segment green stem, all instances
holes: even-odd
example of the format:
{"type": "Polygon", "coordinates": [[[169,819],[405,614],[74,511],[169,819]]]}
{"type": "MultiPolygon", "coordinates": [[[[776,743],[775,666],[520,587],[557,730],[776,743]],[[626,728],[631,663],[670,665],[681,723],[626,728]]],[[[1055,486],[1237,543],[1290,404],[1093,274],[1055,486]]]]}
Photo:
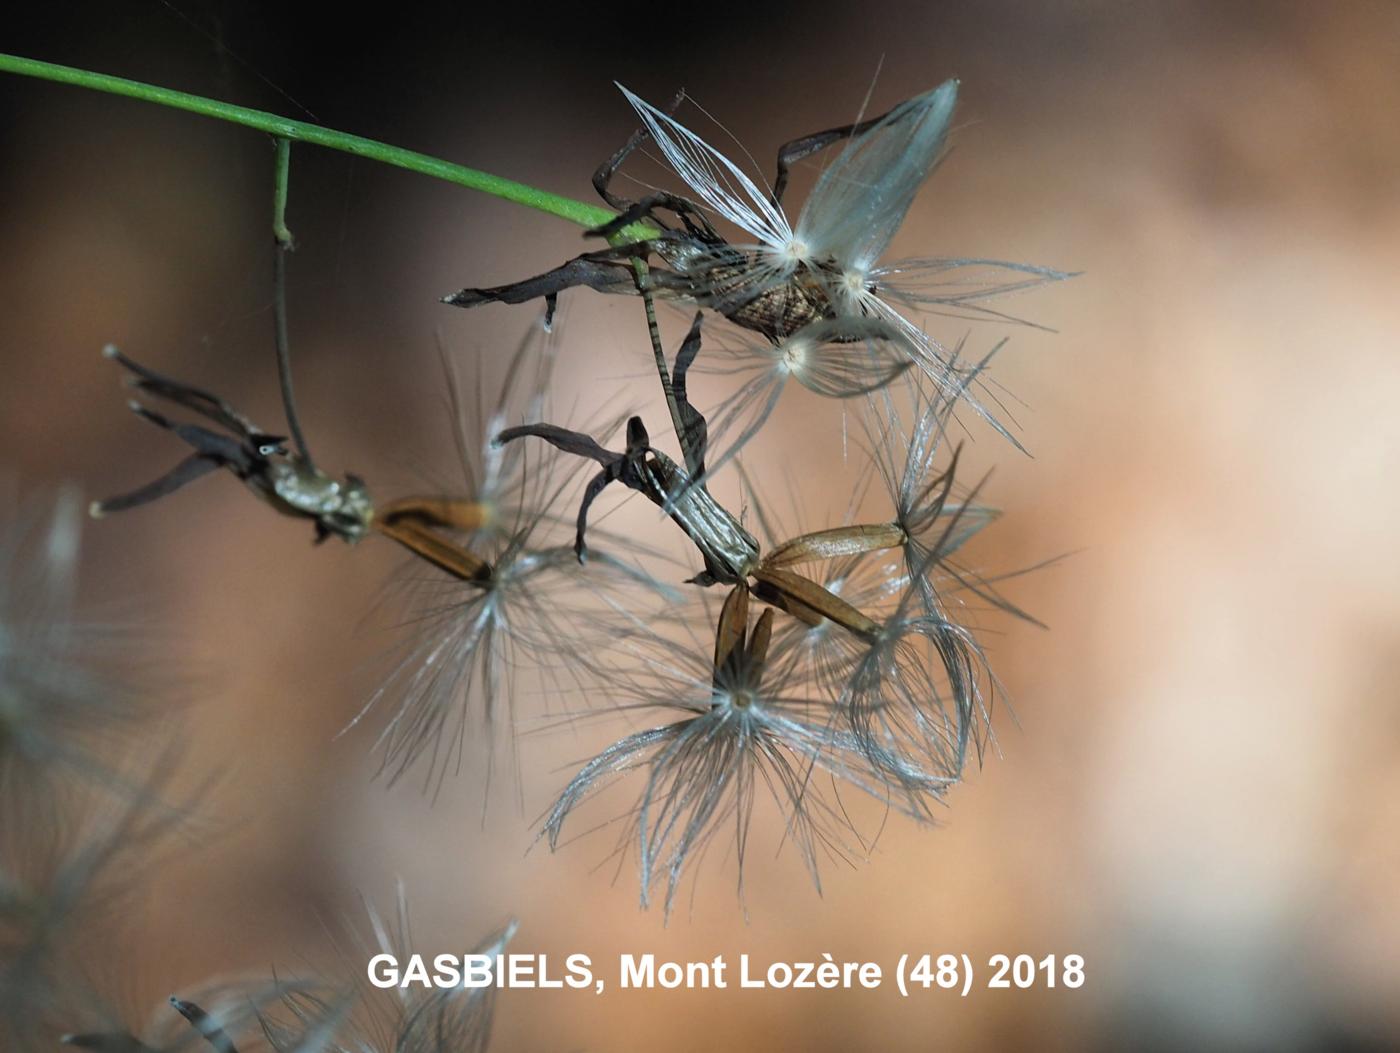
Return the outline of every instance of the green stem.
{"type": "MultiPolygon", "coordinates": [[[[7,54],[0,54],[0,72],[7,72],[142,100],[248,127],[285,140],[300,141],[348,153],[450,182],[562,218],[588,228],[601,226],[617,216],[613,210],[568,198],[508,179],[370,139],[244,107],[126,79],[7,54]]],[[[615,234],[613,241],[621,244],[656,237],[657,229],[640,221],[615,234]]]]}

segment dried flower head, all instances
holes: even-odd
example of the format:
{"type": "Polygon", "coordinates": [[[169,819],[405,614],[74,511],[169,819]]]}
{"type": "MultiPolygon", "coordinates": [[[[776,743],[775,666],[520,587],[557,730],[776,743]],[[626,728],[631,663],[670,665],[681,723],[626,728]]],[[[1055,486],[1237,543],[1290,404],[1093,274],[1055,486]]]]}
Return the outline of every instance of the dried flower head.
{"type": "MultiPolygon", "coordinates": [[[[886,302],[888,277],[927,278],[922,287],[937,287],[933,276],[976,268],[998,272],[1000,280],[975,283],[965,280],[945,297],[927,291],[917,297],[925,306],[966,308],[987,298],[1067,275],[1042,268],[987,260],[939,259],[906,261],[880,269],[877,265],[905,217],[916,194],[941,157],[957,96],[958,82],[950,79],[935,89],[901,103],[881,117],[790,142],[780,150],[777,186],[761,188],[736,164],[676,120],[622,88],[672,168],[706,206],[756,239],[737,248],[752,254],[743,273],[727,276],[732,285],[749,284],[759,294],[802,275],[802,285],[827,299],[831,314],[887,317],[923,343],[927,338],[886,302]],[[780,203],[790,164],[842,139],[847,142],[821,174],[793,223],[780,203]]],[[[895,285],[887,291],[909,301],[916,285],[895,285]]]]}
{"type": "MultiPolygon", "coordinates": [[[[284,414],[294,451],[210,393],[162,376],[109,349],[137,391],[202,419],[181,424],[139,401],[131,409],[191,447],[186,460],[140,489],[92,506],[94,516],[147,503],[222,469],[283,514],[314,523],[318,540],[387,537],[433,572],[408,583],[416,592],[392,672],[352,725],[374,707],[388,712],[376,749],[391,781],[418,769],[432,790],[461,765],[470,730],[514,729],[523,673],[543,681],[546,708],[563,695],[659,722],[625,736],[580,769],[544,819],[542,836],[556,848],[571,814],[604,786],[635,772],[641,793],[622,819],[620,852],[639,856],[643,905],[658,897],[669,915],[679,887],[709,846],[731,837],[741,890],[754,808],[766,795],[814,882],[823,857],[851,858],[870,848],[841,798],[844,786],[924,822],[987,740],[995,682],[967,615],[974,599],[1019,615],[988,580],[958,565],[963,545],[995,515],[957,485],[958,451],[944,451],[948,421],[967,404],[1010,438],[978,363],[923,330],[925,315],[1005,319],[988,301],[1068,275],[1040,267],[961,257],[883,261],[887,250],[944,149],[959,87],[951,80],[878,116],[792,140],[780,148],[771,187],[672,117],[622,89],[644,125],[594,173],[594,186],[617,214],[588,233],[608,243],[533,279],[452,295],[457,306],[545,299],[544,317],[510,361],[499,394],[487,399],[478,373],[473,406],[448,372],[461,479],[438,492],[375,504],[357,476],[338,481],[316,468],[296,416],[287,336],[285,207],[290,139],[277,139],[273,317],[284,414]],[[860,508],[873,482],[885,482],[891,507],[884,518],[757,539],[743,507],[731,512],[709,489],[715,476],[764,426],[790,380],[841,407],[860,406],[873,465],[847,507],[860,508]],[[677,453],[659,450],[638,414],[574,429],[547,421],[554,351],[547,341],[560,291],[580,286],[639,296],[677,453]],[[716,619],[702,596],[688,605],[634,561],[657,555],[631,540],[620,557],[591,549],[584,538],[593,501],[614,482],[646,497],[693,545],[690,585],[728,589],[716,619]],[[628,201],[610,189],[623,162],[649,139],[685,187],[628,201]],[[692,401],[687,372],[697,365],[739,377],[739,388],[707,415],[692,401]],[[791,166],[829,148],[833,151],[794,220],[782,204],[791,166]],[[656,300],[684,301],[699,309],[674,357],[662,343],[656,300]],[[708,310],[759,339],[700,358],[702,321],[708,310]],[[627,421],[622,450],[602,444],[627,421]],[[572,457],[586,462],[587,478],[566,466],[572,457]]],[[[490,990],[402,991],[388,1008],[364,991],[358,967],[353,983],[280,987],[275,1011],[225,990],[242,1011],[182,997],[170,1005],[207,1045],[231,1053],[238,1025],[256,1021],[263,1042],[280,1053],[439,1053],[485,1046],[490,1020],[490,990]]],[[[80,739],[45,734],[44,713],[81,724],[88,697],[78,690],[36,707],[37,665],[0,634],[0,779],[11,755],[33,757],[80,739]]],[[[590,223],[598,210],[459,168],[468,183],[590,223]]],[[[122,1028],[74,1033],[73,1045],[138,1053],[173,1047],[122,1028]]],[[[396,935],[371,911],[376,946],[410,943],[402,898],[396,935]]],[[[0,909],[27,903],[15,871],[0,870],[0,909]]]]}
{"type": "Polygon", "coordinates": [[[881,318],[906,335],[913,360],[945,397],[962,397],[1010,439],[1006,428],[972,395],[957,357],[904,314],[906,310],[970,317],[1005,318],[984,301],[1070,276],[1047,268],[973,258],[931,258],[878,264],[918,191],[941,156],[957,94],[956,80],[902,103],[880,117],[794,139],[779,149],[776,182],[768,187],[671,116],[618,85],[643,121],[643,129],[594,173],[595,188],[621,215],[593,232],[617,239],[641,218],[660,230],[654,238],[588,253],[536,278],[498,287],[463,289],[445,301],[465,308],[489,302],[519,303],[581,285],[616,294],[641,290],[631,260],[656,254],[667,266],[650,270],[649,285],[658,296],[692,301],[778,343],[809,324],[823,320],[881,318]],[[635,202],[620,197],[609,189],[619,166],[649,137],[695,199],[662,190],[635,202]],[[793,223],[781,203],[790,165],[845,139],[846,144],[826,168],[793,223]],[[752,240],[733,244],[712,225],[711,215],[735,225],[752,240]]]}
{"type": "MultiPolygon", "coordinates": [[[[132,374],[127,381],[136,392],[172,403],[217,426],[217,430],[195,423],[177,423],[136,399],[127,403],[133,414],[177,436],[193,451],[166,474],[131,492],[93,503],[88,510],[95,519],[156,501],[209,474],[225,469],[280,514],[313,522],[318,542],[334,536],[352,545],[367,535],[374,510],[364,481],[352,473],[339,482],[317,468],[303,449],[288,451],[285,437],[267,434],[222,399],[205,390],[165,376],[136,362],[109,345],[102,352],[132,374]]],[[[294,432],[299,432],[293,404],[288,400],[285,407],[294,432]]]]}

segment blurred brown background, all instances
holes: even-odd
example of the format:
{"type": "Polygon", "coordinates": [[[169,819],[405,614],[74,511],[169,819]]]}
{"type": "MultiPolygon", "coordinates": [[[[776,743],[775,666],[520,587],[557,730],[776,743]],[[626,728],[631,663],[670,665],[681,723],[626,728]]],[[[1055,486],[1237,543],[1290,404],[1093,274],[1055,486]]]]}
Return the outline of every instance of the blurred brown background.
{"type": "MultiPolygon", "coordinates": [[[[61,5],[4,30],[4,49],[296,114],[587,198],[589,172],[634,126],[613,79],[656,101],[684,86],[767,165],[779,140],[851,118],[874,77],[877,109],[957,75],[964,82],[954,152],[918,198],[891,255],[982,255],[1087,272],[1008,305],[1058,333],[977,325],[974,347],[1010,333],[996,376],[1027,405],[1018,414],[1033,460],[977,429],[970,460],[1006,514],[974,552],[981,567],[1007,568],[1076,553],[1010,589],[1051,631],[989,618],[991,656],[1016,708],[998,712],[1000,752],[955,793],[942,830],[891,820],[868,865],[829,869],[819,898],[769,817],[753,833],[746,923],[734,903],[732,859],[708,858],[696,898],[671,920],[638,911],[631,864],[612,883],[609,834],[529,855],[530,824],[599,735],[539,734],[522,745],[522,791],[462,776],[432,805],[414,787],[372,783],[371,727],[334,739],[371,691],[384,623],[370,612],[399,558],[379,543],[311,549],[308,529],[274,517],[223,476],[88,531],[86,590],[97,600],[133,596],[216,676],[189,716],[189,767],[227,772],[210,806],[236,828],[162,874],[120,970],[138,1006],[218,970],[296,961],[321,940],[321,919],[406,880],[429,952],[466,946],[509,914],[523,921],[514,949],[591,954],[605,977],[622,950],[676,958],[896,959],[903,951],[1084,954],[1090,980],[1081,991],[869,992],[506,992],[499,1002],[496,1049],[1383,1048],[1400,1040],[1400,728],[1394,680],[1400,669],[1400,423],[1400,7],[1390,3],[771,4],[478,12],[467,5],[350,12],[192,1],[61,5]]],[[[178,457],[175,442],[129,417],[104,342],[219,392],[269,426],[278,419],[268,311],[270,146],[256,133],[64,86],[0,79],[0,441],[4,467],[31,483],[74,478],[96,497],[141,483],[178,457]]],[[[466,357],[513,348],[531,312],[492,307],[470,315],[435,303],[457,287],[523,278],[580,250],[570,225],[410,174],[303,147],[294,152],[292,312],[302,412],[320,460],[391,493],[452,469],[435,341],[466,357]]],[[[645,338],[635,303],[574,294],[560,382],[585,411],[627,383],[644,399],[645,338]]],[[[815,516],[840,512],[847,487],[833,430],[792,405],[753,455],[788,471],[815,516]]]]}

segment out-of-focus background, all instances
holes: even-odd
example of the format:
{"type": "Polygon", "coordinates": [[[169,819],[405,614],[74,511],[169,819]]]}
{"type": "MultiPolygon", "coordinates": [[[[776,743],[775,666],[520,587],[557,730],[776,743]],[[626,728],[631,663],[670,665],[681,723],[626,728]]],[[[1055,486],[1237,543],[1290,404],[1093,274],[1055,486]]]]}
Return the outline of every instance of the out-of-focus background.
{"type": "MultiPolygon", "coordinates": [[[[375,605],[401,560],[381,542],[312,549],[307,527],[274,517],[225,476],[87,531],[84,590],[97,602],[132,602],[178,637],[169,653],[204,670],[186,717],[187,769],[223,773],[207,804],[226,831],[153,878],[129,948],[95,948],[91,962],[143,1006],[211,973],[303,960],[360,890],[384,903],[404,878],[429,952],[466,947],[510,914],[522,919],[515,950],[710,958],[895,960],[902,952],[968,952],[985,978],[991,954],[1084,954],[1089,980],[1080,991],[868,992],[505,992],[498,1004],[496,1049],[1385,1048],[1400,1040],[1400,559],[1400,121],[1400,8],[1388,3],[822,3],[700,7],[408,5],[374,11],[180,1],[62,4],[7,19],[3,49],[303,116],[588,199],[590,171],[635,125],[614,81],[661,102],[683,86],[766,165],[780,140],[854,118],[868,90],[877,111],[954,75],[963,85],[953,152],[918,197],[891,255],[977,255],[1085,272],[1006,305],[1051,331],[934,319],[934,332],[984,348],[1010,334],[994,375],[1014,395],[1028,458],[974,425],[967,460],[1004,516],[972,552],[988,571],[1073,555],[1008,587],[1050,630],[988,617],[988,649],[1015,708],[997,711],[998,751],[955,792],[939,830],[891,818],[867,864],[828,868],[818,897],[770,815],[752,833],[745,920],[733,897],[733,860],[716,851],[674,917],[639,910],[630,862],[615,880],[607,831],[551,854],[533,843],[532,822],[601,737],[587,730],[531,734],[516,777],[450,779],[437,800],[371,780],[374,724],[336,738],[373,689],[386,626],[375,605]]],[[[0,85],[0,465],[30,485],[71,478],[96,497],[141,484],[178,457],[174,442],[129,416],[105,343],[218,392],[270,427],[278,417],[269,305],[270,146],[259,134],[138,103],[6,76],[0,85]]],[[[462,312],[437,304],[445,292],[529,276],[581,250],[576,227],[444,184],[325,151],[294,151],[292,324],[303,415],[320,460],[395,493],[452,468],[438,351],[499,361],[529,324],[530,308],[462,312]]],[[[655,412],[638,305],[581,291],[570,298],[559,389],[585,413],[620,392],[655,412]]],[[[831,415],[796,398],[747,459],[788,475],[813,516],[839,515],[851,485],[831,415]]]]}

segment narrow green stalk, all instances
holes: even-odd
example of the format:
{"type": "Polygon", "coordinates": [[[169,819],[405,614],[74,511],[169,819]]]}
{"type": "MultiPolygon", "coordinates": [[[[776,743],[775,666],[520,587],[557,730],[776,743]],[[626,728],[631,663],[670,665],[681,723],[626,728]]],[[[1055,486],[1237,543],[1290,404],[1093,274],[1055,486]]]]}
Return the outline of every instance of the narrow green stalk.
{"type": "MultiPolygon", "coordinates": [[[[601,226],[617,216],[613,210],[568,198],[508,179],[370,139],[244,107],[126,79],[7,54],[0,54],[0,72],[7,72],[151,102],[251,128],[283,140],[305,142],[427,175],[563,218],[587,228],[601,226]]],[[[613,240],[618,244],[655,238],[657,229],[641,221],[619,231],[613,240]]]]}

